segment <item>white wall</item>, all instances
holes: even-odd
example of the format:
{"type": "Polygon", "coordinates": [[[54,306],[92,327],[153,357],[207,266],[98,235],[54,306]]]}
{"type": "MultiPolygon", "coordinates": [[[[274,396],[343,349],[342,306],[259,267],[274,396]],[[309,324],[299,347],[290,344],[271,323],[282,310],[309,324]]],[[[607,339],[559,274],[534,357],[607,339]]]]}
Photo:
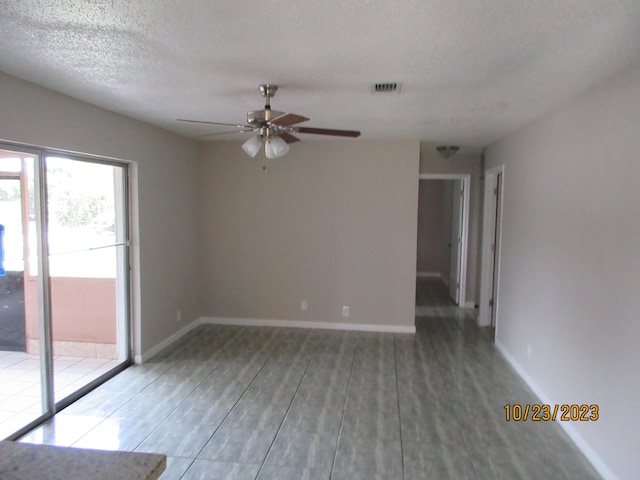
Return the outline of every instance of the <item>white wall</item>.
{"type": "Polygon", "coordinates": [[[198,276],[198,261],[196,253],[198,212],[197,203],[197,175],[198,145],[194,142],[150,126],[0,73],[0,140],[103,156],[135,162],[136,168],[139,231],[136,236],[139,243],[133,246],[139,253],[139,278],[134,306],[138,313],[135,325],[135,354],[140,355],[178,330],[183,324],[176,324],[176,311],[181,308],[184,324],[200,316],[199,294],[196,283],[198,276]]]}
{"type": "Polygon", "coordinates": [[[498,142],[486,151],[486,167],[505,165],[501,268],[496,342],[543,399],[553,403],[597,404],[601,408],[598,422],[575,422],[562,424],[607,478],[637,479],[640,471],[640,411],[640,191],[640,70],[634,70],[592,90],[540,120],[498,142]]]}
{"type": "Polygon", "coordinates": [[[418,142],[380,142],[356,140],[316,141],[306,140],[291,146],[290,152],[283,158],[267,161],[261,152],[258,158],[248,157],[237,142],[213,142],[205,147],[200,175],[202,183],[202,251],[205,315],[209,317],[264,320],[277,320],[413,328],[415,324],[415,290],[419,149],[418,142]],[[342,317],[342,305],[350,306],[350,317],[342,317]],[[301,300],[308,300],[308,311],[301,311],[301,300]],[[261,168],[265,161],[271,171],[266,175],[261,168]]]}
{"type": "Polygon", "coordinates": [[[441,156],[432,145],[426,142],[421,142],[420,149],[420,174],[470,174],[471,180],[469,202],[469,225],[467,259],[466,288],[464,303],[471,304],[478,304],[480,291],[479,287],[480,277],[480,238],[482,207],[482,183],[480,178],[482,174],[482,156],[478,154],[466,154],[461,152],[450,158],[446,159],[441,156]]]}

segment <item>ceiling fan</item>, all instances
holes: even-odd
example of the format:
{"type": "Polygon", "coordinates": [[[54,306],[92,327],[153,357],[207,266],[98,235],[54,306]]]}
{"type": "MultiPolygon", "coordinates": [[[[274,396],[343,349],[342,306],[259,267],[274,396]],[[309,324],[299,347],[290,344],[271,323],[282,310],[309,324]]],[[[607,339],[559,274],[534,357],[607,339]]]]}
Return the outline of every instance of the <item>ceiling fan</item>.
{"type": "Polygon", "coordinates": [[[289,144],[301,141],[293,134],[312,134],[345,137],[360,137],[360,131],[331,129],[297,126],[297,124],[310,120],[302,115],[271,110],[270,100],[276,93],[278,86],[271,84],[263,84],[258,87],[260,92],[265,99],[265,106],[263,110],[251,111],[247,113],[247,125],[184,119],[177,119],[178,121],[185,122],[235,127],[237,130],[206,135],[222,135],[232,133],[244,133],[253,132],[257,134],[245,142],[242,146],[243,150],[250,156],[255,157],[264,143],[266,158],[276,158],[285,155],[289,149],[289,144]]]}

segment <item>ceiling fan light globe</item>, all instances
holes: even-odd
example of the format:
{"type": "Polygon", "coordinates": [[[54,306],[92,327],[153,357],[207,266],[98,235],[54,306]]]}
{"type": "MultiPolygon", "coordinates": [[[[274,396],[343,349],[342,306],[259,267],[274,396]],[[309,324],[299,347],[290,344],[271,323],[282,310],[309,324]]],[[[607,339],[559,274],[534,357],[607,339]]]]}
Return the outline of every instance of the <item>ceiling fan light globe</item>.
{"type": "Polygon", "coordinates": [[[268,159],[272,159],[277,157],[277,156],[269,138],[265,143],[265,154],[268,159]]]}
{"type": "Polygon", "coordinates": [[[255,157],[259,151],[262,145],[262,140],[260,136],[255,136],[243,143],[242,148],[250,157],[255,157]]]}
{"type": "Polygon", "coordinates": [[[284,156],[289,150],[289,146],[282,138],[278,136],[274,136],[267,140],[265,147],[265,152],[268,158],[275,158],[284,156]],[[273,156],[269,156],[270,153],[273,156]]]}
{"type": "Polygon", "coordinates": [[[460,148],[459,146],[453,145],[440,145],[442,146],[437,146],[436,149],[440,154],[443,158],[447,158],[447,159],[451,157],[456,153],[457,153],[460,148]]]}

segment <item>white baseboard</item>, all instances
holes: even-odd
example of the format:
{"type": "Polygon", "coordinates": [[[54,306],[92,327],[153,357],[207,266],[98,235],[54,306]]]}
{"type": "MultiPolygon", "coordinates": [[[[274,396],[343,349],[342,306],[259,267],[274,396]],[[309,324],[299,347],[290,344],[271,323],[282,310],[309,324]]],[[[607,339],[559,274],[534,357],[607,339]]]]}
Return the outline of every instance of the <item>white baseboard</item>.
{"type": "MultiPolygon", "coordinates": [[[[564,430],[578,448],[592,465],[605,480],[618,480],[618,478],[611,470],[601,458],[576,430],[572,426],[569,422],[558,421],[559,426],[564,430]]],[[[498,350],[524,381],[538,398],[542,404],[552,405],[556,403],[551,400],[537,383],[522,367],[499,341],[495,341],[495,345],[498,350]]]]}
{"type": "Polygon", "coordinates": [[[241,318],[209,317],[202,317],[198,320],[203,324],[235,325],[242,326],[283,327],[314,329],[343,330],[376,332],[399,333],[416,333],[415,325],[409,326],[385,325],[325,322],[289,320],[241,318]]]}
{"type": "Polygon", "coordinates": [[[416,276],[420,278],[436,278],[441,280],[448,288],[449,284],[449,280],[440,272],[418,272],[417,271],[416,276]]]}
{"type": "Polygon", "coordinates": [[[147,361],[162,350],[170,345],[186,334],[190,331],[198,326],[202,323],[200,318],[198,318],[161,342],[152,347],[141,355],[134,355],[134,361],[137,365],[147,361]]]}
{"type": "Polygon", "coordinates": [[[449,284],[449,280],[440,272],[417,272],[415,277],[422,278],[438,278],[444,282],[444,283],[448,288],[449,284]]]}
{"type": "Polygon", "coordinates": [[[286,320],[260,319],[226,318],[222,317],[200,317],[184,327],[172,335],[148,350],[141,355],[134,355],[134,361],[137,365],[147,361],[159,352],[173,343],[193,329],[200,325],[207,324],[249,326],[278,327],[285,327],[315,329],[344,330],[377,332],[396,333],[407,333],[411,334],[416,332],[415,326],[377,325],[370,324],[336,323],[286,320]]]}
{"type": "Polygon", "coordinates": [[[443,275],[439,272],[417,272],[416,275],[418,277],[437,278],[443,278],[443,275]]]}

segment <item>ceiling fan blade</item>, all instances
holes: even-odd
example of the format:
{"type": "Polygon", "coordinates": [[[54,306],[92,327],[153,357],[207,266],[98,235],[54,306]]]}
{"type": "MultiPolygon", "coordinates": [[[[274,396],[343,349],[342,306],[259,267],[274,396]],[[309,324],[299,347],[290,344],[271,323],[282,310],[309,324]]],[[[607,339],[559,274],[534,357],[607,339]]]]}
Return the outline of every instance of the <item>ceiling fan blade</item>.
{"type": "Polygon", "coordinates": [[[297,127],[293,129],[294,132],[310,134],[328,135],[346,137],[352,137],[354,138],[360,136],[361,132],[357,131],[348,130],[326,129],[322,128],[304,127],[297,127]]]}
{"type": "Polygon", "coordinates": [[[283,127],[292,125],[310,120],[304,116],[288,113],[275,119],[270,122],[271,124],[283,127]]]}
{"type": "Polygon", "coordinates": [[[254,128],[249,125],[236,124],[228,123],[217,122],[207,121],[194,120],[184,119],[177,119],[177,121],[193,123],[206,124],[214,125],[231,126],[244,129],[247,129],[254,128]]]}
{"type": "Polygon", "coordinates": [[[295,143],[300,141],[300,139],[289,133],[285,132],[280,132],[278,135],[288,144],[295,143]]]}
{"type": "Polygon", "coordinates": [[[231,131],[223,132],[212,133],[197,135],[197,137],[204,137],[222,135],[232,134],[243,133],[252,132],[255,130],[251,129],[251,130],[246,129],[244,130],[231,131]]]}

